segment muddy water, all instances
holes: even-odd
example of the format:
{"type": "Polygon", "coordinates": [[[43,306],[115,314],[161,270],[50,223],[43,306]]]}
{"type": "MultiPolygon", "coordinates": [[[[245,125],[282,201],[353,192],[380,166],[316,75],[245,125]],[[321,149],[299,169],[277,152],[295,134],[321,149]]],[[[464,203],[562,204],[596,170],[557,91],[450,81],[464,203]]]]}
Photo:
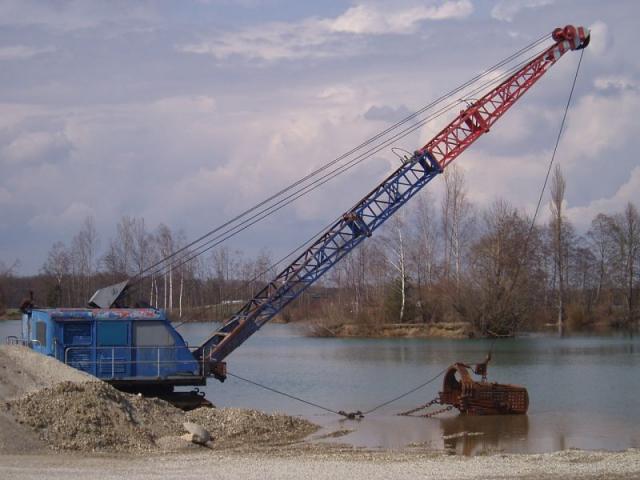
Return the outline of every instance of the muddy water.
{"type": "MultiPolygon", "coordinates": [[[[494,347],[494,359],[489,367],[489,380],[525,385],[530,392],[529,415],[509,417],[463,417],[450,413],[434,419],[398,417],[396,413],[426,402],[435,396],[441,385],[441,378],[417,392],[377,411],[361,421],[344,421],[331,414],[230,378],[223,384],[211,379],[206,388],[207,397],[220,406],[236,406],[301,415],[325,427],[321,434],[337,430],[351,430],[347,435],[320,441],[344,442],[359,446],[387,448],[401,448],[411,444],[419,448],[446,449],[468,455],[499,451],[537,453],[571,448],[617,450],[640,446],[640,339],[624,337],[574,337],[562,339],[532,336],[498,341],[494,347]]],[[[268,325],[228,358],[229,371],[310,400],[334,410],[365,411],[425,381],[455,361],[476,362],[483,359],[492,342],[483,340],[353,339],[325,339],[307,338],[294,327],[283,325],[268,325]]],[[[195,345],[212,329],[212,324],[187,324],[178,328],[186,340],[195,345]]],[[[0,322],[0,339],[18,330],[18,322],[0,322]]]]}

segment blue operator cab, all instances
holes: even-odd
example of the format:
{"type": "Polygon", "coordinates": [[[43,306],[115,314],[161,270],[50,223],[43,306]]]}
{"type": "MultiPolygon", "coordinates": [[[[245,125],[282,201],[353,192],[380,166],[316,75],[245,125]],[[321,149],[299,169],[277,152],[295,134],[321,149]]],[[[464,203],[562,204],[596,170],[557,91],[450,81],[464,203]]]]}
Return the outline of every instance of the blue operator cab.
{"type": "Polygon", "coordinates": [[[70,366],[95,376],[123,390],[136,392],[153,391],[170,393],[174,386],[205,385],[206,379],[198,362],[179,333],[173,328],[164,311],[152,308],[83,308],[45,309],[35,308],[22,315],[22,338],[28,340],[33,349],[45,355],[51,356],[70,366]]]}

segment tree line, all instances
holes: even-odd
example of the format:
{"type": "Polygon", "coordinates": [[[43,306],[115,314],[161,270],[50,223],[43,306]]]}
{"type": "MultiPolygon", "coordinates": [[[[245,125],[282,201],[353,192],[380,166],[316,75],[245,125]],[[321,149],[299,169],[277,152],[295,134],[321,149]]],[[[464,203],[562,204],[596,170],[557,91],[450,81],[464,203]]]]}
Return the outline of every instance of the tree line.
{"type": "MultiPolygon", "coordinates": [[[[283,313],[284,319],[367,324],[467,322],[478,335],[511,335],[522,330],[552,329],[562,335],[568,330],[620,329],[631,333],[639,328],[640,218],[636,205],[629,202],[621,212],[595,215],[588,230],[580,234],[566,217],[564,207],[567,183],[561,170],[556,168],[551,178],[548,222],[533,222],[531,216],[501,198],[482,209],[470,202],[464,171],[455,165],[444,171],[444,192],[438,200],[427,189],[388,221],[378,234],[363,243],[283,313]]],[[[84,306],[95,289],[128,278],[138,278],[135,295],[154,307],[166,309],[174,318],[218,320],[228,316],[278,272],[267,249],[252,257],[223,245],[193,259],[194,250],[181,250],[187,243],[184,233],[162,224],[151,230],[142,218],[124,216],[118,222],[113,236],[103,246],[92,218],[87,218],[78,232],[66,243],[57,241],[50,249],[39,275],[26,278],[15,275],[17,265],[0,264],[0,305],[16,305],[27,290],[35,290],[37,303],[53,306],[84,306]]]]}

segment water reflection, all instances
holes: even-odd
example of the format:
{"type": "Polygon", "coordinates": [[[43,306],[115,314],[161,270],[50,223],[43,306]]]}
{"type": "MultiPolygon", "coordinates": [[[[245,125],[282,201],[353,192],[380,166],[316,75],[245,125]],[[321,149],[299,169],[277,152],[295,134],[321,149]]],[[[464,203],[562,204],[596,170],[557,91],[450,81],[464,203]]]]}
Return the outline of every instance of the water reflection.
{"type": "Polygon", "coordinates": [[[513,451],[517,444],[526,441],[529,431],[529,419],[527,415],[487,416],[473,416],[459,415],[454,417],[440,419],[440,425],[444,448],[458,454],[469,455],[508,450],[513,451]]]}

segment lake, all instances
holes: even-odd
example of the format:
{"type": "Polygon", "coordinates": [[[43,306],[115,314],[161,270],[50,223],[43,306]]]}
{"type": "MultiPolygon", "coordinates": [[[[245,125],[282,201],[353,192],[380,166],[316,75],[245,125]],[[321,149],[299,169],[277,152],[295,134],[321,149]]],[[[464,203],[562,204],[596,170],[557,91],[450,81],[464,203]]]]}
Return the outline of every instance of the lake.
{"type": "MultiPolygon", "coordinates": [[[[232,406],[301,415],[324,427],[320,435],[336,430],[353,430],[344,437],[323,440],[373,448],[401,448],[411,444],[417,448],[444,449],[467,455],[494,452],[549,452],[571,448],[617,450],[640,447],[640,338],[601,336],[560,338],[536,336],[497,340],[397,339],[358,339],[308,338],[297,326],[269,324],[227,358],[228,371],[336,410],[365,411],[424,382],[454,362],[474,363],[482,361],[493,343],[493,359],[489,366],[489,381],[522,385],[528,388],[530,399],[529,413],[525,416],[464,417],[450,412],[434,419],[399,417],[397,413],[427,402],[436,395],[442,384],[441,378],[422,389],[357,421],[350,421],[230,377],[224,384],[212,378],[205,389],[207,398],[220,407],[232,406]]],[[[192,323],[177,328],[191,345],[195,345],[214,329],[214,324],[192,323]]],[[[0,339],[19,332],[19,322],[0,322],[0,339]]]]}

